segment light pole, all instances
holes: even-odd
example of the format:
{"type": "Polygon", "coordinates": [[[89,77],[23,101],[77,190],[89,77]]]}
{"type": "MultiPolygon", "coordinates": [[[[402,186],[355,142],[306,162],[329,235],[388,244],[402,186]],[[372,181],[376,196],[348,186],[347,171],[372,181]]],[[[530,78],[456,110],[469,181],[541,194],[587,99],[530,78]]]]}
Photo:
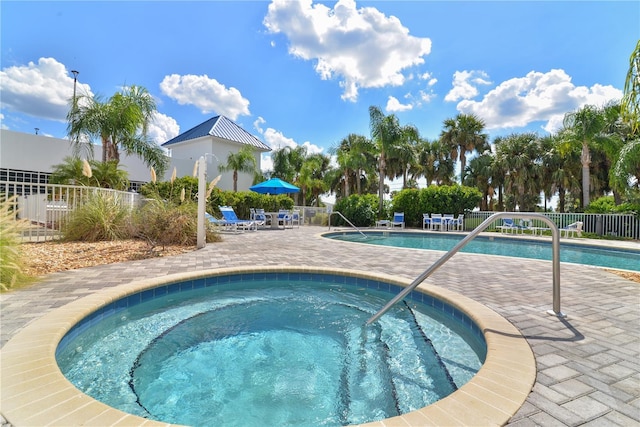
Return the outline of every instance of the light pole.
{"type": "Polygon", "coordinates": [[[77,76],[79,73],[79,71],[75,70],[71,70],[71,72],[74,76],[74,80],[73,97],[73,107],[75,111],[76,103],[76,92],[77,80],[77,76]]]}

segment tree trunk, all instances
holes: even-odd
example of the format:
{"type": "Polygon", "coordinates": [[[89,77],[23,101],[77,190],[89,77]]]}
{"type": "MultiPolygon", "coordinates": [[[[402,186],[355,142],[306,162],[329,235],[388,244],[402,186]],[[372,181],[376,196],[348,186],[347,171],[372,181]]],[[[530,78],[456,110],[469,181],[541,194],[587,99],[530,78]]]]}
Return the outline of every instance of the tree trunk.
{"type": "Polygon", "coordinates": [[[380,219],[383,212],[384,185],[384,180],[385,176],[384,171],[386,166],[385,162],[384,153],[381,153],[379,164],[379,209],[378,216],[380,219]]]}
{"type": "Polygon", "coordinates": [[[590,201],[590,172],[589,167],[591,162],[589,148],[587,144],[583,142],[582,149],[581,157],[582,169],[582,192],[583,196],[582,200],[583,204],[582,208],[585,209],[589,205],[590,201]]]}

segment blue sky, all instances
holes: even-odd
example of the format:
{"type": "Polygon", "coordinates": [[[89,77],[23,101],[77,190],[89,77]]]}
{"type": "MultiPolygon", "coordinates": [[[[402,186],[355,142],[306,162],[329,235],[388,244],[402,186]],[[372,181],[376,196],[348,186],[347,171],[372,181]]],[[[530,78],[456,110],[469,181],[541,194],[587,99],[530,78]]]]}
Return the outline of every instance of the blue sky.
{"type": "MultiPolygon", "coordinates": [[[[493,1],[363,1],[343,0],[338,2],[294,1],[240,1],[42,2],[1,1],[0,118],[2,128],[23,132],[65,138],[65,117],[73,90],[73,70],[79,70],[77,91],[108,98],[125,85],[144,85],[157,100],[158,112],[150,134],[159,144],[220,113],[230,118],[274,148],[306,144],[311,152],[327,152],[351,132],[370,136],[368,108],[373,105],[398,116],[401,124],[414,124],[425,138],[437,139],[444,120],[460,113],[475,114],[485,120],[490,137],[531,130],[543,134],[558,129],[564,114],[586,104],[600,105],[621,96],[630,55],[640,36],[640,1],[493,1]]],[[[271,165],[268,157],[263,159],[263,170],[271,165]]]]}

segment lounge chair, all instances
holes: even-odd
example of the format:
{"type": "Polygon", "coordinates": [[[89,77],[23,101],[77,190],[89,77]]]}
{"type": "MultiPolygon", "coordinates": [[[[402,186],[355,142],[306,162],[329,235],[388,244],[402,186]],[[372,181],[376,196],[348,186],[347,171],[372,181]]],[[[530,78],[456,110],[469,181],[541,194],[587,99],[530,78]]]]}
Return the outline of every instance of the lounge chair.
{"type": "Polygon", "coordinates": [[[583,222],[579,221],[578,221],[561,228],[560,229],[560,236],[562,237],[563,232],[565,233],[565,237],[570,238],[568,237],[575,236],[580,237],[582,233],[583,229],[583,222]]]}
{"type": "Polygon", "coordinates": [[[512,233],[510,232],[515,232],[517,233],[518,228],[514,222],[515,221],[511,218],[503,218],[502,220],[502,224],[503,225],[495,227],[501,231],[501,233],[507,232],[512,233]]]}
{"type": "Polygon", "coordinates": [[[219,206],[220,211],[223,216],[224,222],[229,225],[233,227],[235,231],[256,231],[257,229],[255,221],[247,220],[242,220],[238,218],[235,212],[232,207],[224,206],[219,206]]]}
{"type": "Polygon", "coordinates": [[[405,228],[404,216],[404,212],[394,212],[394,216],[392,221],[390,221],[389,226],[392,228],[399,226],[403,229],[405,228]]]}

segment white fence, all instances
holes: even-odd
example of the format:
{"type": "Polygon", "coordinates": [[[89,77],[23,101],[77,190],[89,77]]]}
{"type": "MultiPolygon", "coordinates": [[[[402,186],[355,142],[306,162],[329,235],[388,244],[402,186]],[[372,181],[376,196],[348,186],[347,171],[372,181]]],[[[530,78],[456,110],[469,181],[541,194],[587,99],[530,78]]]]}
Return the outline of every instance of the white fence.
{"type": "Polygon", "coordinates": [[[26,222],[26,228],[22,235],[23,240],[36,242],[61,238],[60,231],[70,213],[87,201],[89,197],[97,193],[111,194],[124,206],[132,208],[139,205],[141,199],[140,194],[93,187],[47,184],[40,184],[5,181],[0,181],[0,196],[7,199],[16,195],[14,210],[16,214],[16,220],[22,220],[26,222]]]}
{"type": "MultiPolygon", "coordinates": [[[[634,214],[602,214],[580,213],[560,213],[546,212],[548,213],[541,213],[551,219],[560,228],[579,221],[583,222],[583,232],[592,233],[603,236],[614,236],[623,238],[640,239],[640,218],[634,214]]],[[[465,216],[465,230],[471,230],[495,212],[489,212],[481,211],[479,212],[472,212],[465,216]]],[[[532,226],[537,227],[545,227],[541,221],[534,220],[532,226]]],[[[486,230],[495,230],[495,227],[501,225],[501,221],[497,221],[486,230]]]]}

